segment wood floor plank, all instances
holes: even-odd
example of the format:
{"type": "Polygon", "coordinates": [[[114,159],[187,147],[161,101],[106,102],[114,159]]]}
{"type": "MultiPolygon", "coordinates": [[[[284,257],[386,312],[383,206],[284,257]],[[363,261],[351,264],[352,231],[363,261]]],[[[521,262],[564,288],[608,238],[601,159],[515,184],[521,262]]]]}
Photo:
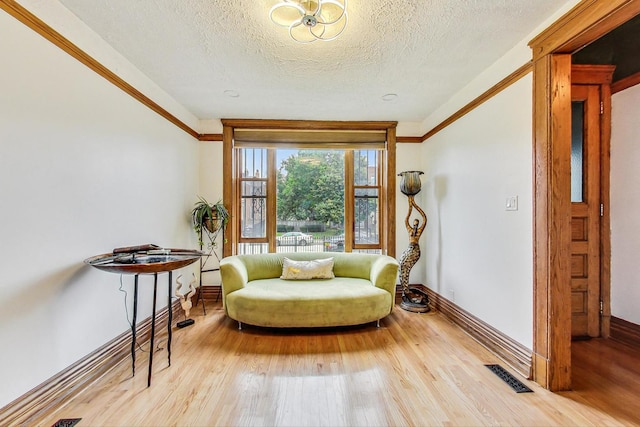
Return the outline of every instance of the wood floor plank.
{"type": "MultiPolygon", "coordinates": [[[[60,418],[83,418],[78,426],[362,426],[560,425],[609,426],[640,424],[625,408],[615,408],[616,400],[603,398],[607,394],[590,391],[598,381],[606,381],[605,374],[577,384],[582,391],[553,394],[522,378],[535,393],[518,394],[483,365],[502,362],[439,313],[416,314],[397,309],[376,328],[373,324],[358,327],[305,330],[275,330],[245,326],[239,332],[236,322],[226,318],[221,306],[208,308],[208,316],[196,315],[194,326],[174,330],[171,367],[166,366],[166,337],[159,336],[160,347],[154,354],[154,370],[151,388],[146,388],[146,368],[148,353],[137,353],[136,377],[131,378],[130,361],[124,362],[39,424],[51,425],[60,418]]],[[[639,390],[628,392],[612,388],[625,406],[634,407],[639,390]]],[[[619,379],[621,387],[638,381],[640,372],[620,369],[622,377],[633,374],[635,379],[619,379]]],[[[600,362],[595,355],[591,363],[602,364],[607,355],[602,353],[600,362]]],[[[594,347],[584,352],[598,355],[594,347]]],[[[584,370],[592,370],[593,366],[585,365],[584,370]]]]}
{"type": "Polygon", "coordinates": [[[631,425],[640,425],[640,402],[638,398],[640,394],[640,347],[623,343],[610,339],[593,339],[585,341],[577,341],[572,344],[572,364],[574,372],[573,393],[562,394],[571,399],[604,411],[608,412],[631,425]]]}

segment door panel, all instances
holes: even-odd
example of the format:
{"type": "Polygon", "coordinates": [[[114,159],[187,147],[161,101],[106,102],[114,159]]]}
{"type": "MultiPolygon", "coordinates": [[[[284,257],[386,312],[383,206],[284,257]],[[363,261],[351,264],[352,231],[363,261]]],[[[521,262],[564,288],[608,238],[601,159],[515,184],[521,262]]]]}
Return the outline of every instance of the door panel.
{"type": "Polygon", "coordinates": [[[571,247],[572,337],[584,336],[597,337],[600,331],[600,89],[598,85],[572,85],[573,118],[572,116],[572,217],[571,228],[572,242],[571,247]]]}

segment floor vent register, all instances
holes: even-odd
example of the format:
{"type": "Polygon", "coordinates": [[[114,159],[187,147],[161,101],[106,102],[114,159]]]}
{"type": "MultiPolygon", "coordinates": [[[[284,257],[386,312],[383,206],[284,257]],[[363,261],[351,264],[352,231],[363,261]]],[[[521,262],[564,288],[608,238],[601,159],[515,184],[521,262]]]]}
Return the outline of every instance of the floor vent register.
{"type": "Polygon", "coordinates": [[[73,418],[71,419],[60,419],[55,423],[51,426],[54,427],[72,427],[76,425],[81,419],[82,418],[73,418]]]}
{"type": "Polygon", "coordinates": [[[484,365],[494,373],[512,388],[517,393],[523,393],[534,392],[501,366],[494,364],[484,365]]]}

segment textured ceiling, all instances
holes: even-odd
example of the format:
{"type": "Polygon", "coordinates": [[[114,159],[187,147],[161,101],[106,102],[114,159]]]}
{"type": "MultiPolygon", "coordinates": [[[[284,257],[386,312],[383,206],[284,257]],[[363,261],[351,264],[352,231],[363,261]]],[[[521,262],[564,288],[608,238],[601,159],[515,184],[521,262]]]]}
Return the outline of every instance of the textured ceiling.
{"type": "Polygon", "coordinates": [[[420,122],[522,39],[563,4],[564,0],[351,0],[348,5],[349,25],[341,37],[333,41],[302,45],[291,40],[286,30],[271,24],[267,13],[276,0],[59,0],[63,4],[157,84],[200,119],[235,118],[335,120],[396,120],[402,122],[420,122]],[[393,101],[383,101],[383,94],[398,94],[393,101]],[[240,95],[231,98],[225,92],[240,95]]]}

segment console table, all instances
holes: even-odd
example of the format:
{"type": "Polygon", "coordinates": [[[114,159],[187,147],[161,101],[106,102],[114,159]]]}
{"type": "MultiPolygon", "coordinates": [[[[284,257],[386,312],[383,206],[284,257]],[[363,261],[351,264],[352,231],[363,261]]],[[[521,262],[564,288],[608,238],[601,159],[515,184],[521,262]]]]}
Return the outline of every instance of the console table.
{"type": "Polygon", "coordinates": [[[158,274],[164,272],[168,272],[168,339],[167,343],[168,357],[168,365],[171,366],[172,314],[172,271],[190,265],[201,258],[203,252],[185,249],[163,249],[153,245],[144,245],[131,247],[114,249],[113,253],[99,255],[86,259],[85,263],[101,270],[114,273],[134,275],[134,289],[133,314],[131,327],[132,335],[131,351],[132,363],[132,374],[135,375],[135,357],[139,274],[154,274],[154,286],[148,371],[147,388],[151,384],[155,330],[158,274]]]}

